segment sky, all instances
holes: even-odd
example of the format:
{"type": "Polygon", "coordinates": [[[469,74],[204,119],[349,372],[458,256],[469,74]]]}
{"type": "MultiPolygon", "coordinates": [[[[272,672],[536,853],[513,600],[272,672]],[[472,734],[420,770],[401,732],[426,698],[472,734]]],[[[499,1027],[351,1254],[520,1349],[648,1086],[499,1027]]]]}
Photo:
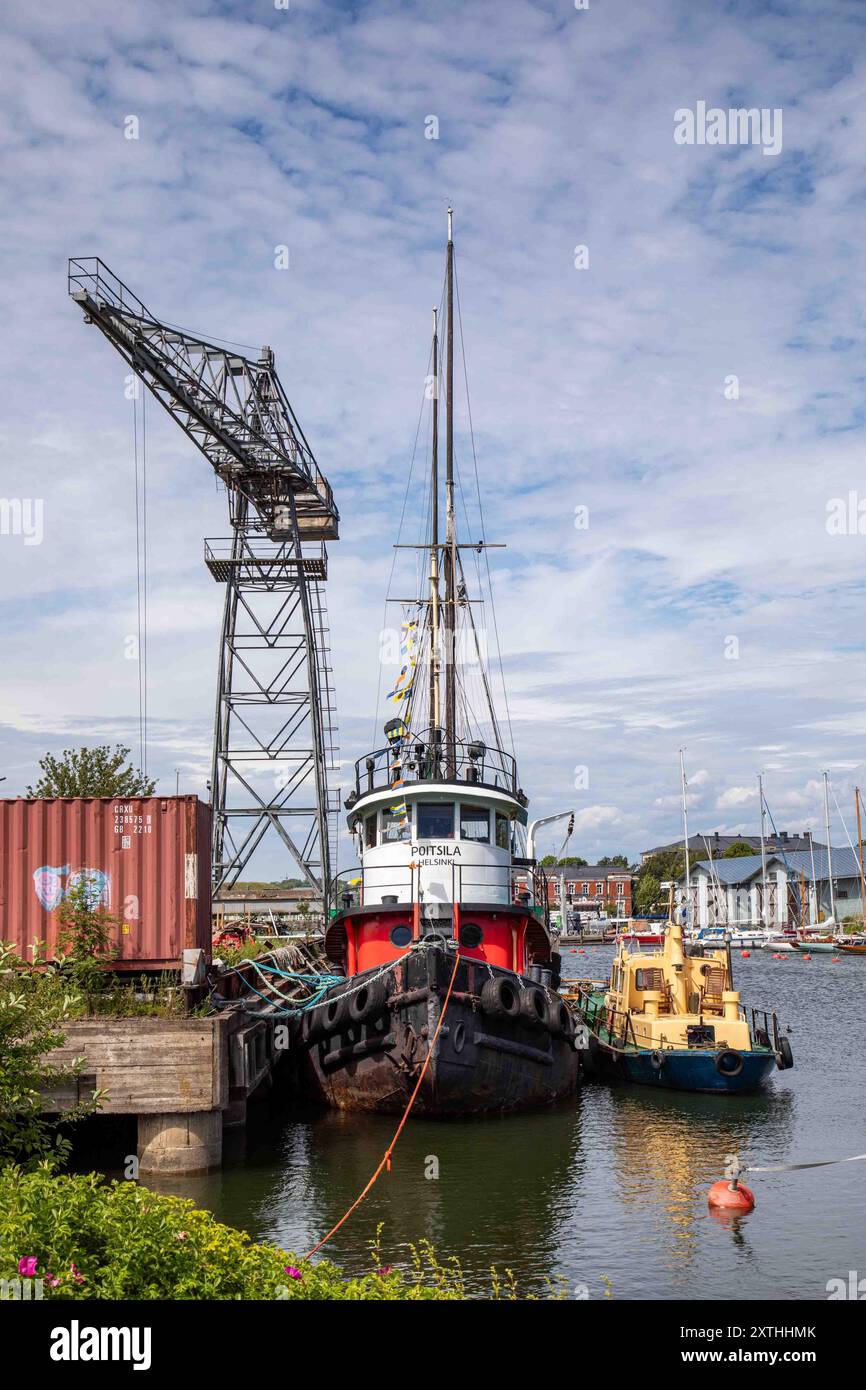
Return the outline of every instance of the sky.
{"type": "MultiPolygon", "coordinates": [[[[680,825],[678,749],[684,748],[691,831],[756,830],[758,771],[777,827],[822,830],[821,772],[825,767],[852,835],[854,786],[865,777],[866,482],[863,465],[866,9],[857,2],[634,0],[415,4],[178,0],[131,7],[91,0],[38,5],[8,0],[2,18],[5,80],[0,85],[2,500],[40,507],[38,531],[5,521],[0,539],[3,597],[0,767],[5,795],[23,794],[45,752],[83,743],[138,743],[138,663],[125,655],[137,622],[132,413],[121,360],[66,296],[66,257],[100,255],[159,317],[207,336],[275,348],[277,369],[342,513],[327,586],[344,773],[375,742],[381,618],[426,373],[431,308],[441,290],[447,203],[453,203],[463,325],[486,535],[507,545],[490,556],[515,748],[533,815],[575,809],[572,855],[629,854],[676,838],[680,825]],[[762,109],[771,143],[681,143],[682,111],[762,109]]],[[[163,792],[206,790],[222,593],[203,566],[203,538],[226,536],[226,503],[205,460],[154,402],[148,412],[148,766],[163,792]]],[[[457,397],[457,458],[463,481],[472,478],[464,403],[457,397]]],[[[271,851],[261,872],[286,872],[285,855],[271,851]]],[[[560,828],[541,835],[539,853],[560,848],[560,828]]],[[[834,844],[848,842],[834,806],[834,844]]]]}

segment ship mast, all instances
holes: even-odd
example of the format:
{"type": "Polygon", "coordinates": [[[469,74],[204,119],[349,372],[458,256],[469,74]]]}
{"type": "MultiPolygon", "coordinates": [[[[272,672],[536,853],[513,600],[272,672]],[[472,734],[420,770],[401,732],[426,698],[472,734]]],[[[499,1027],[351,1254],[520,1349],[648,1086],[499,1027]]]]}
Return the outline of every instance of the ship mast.
{"type": "Polygon", "coordinates": [[[452,779],[456,774],[456,691],[455,646],[457,588],[457,552],[454,498],[453,443],[453,348],[454,344],[453,323],[453,261],[452,210],[449,206],[446,275],[447,328],[446,349],[446,505],[445,568],[445,622],[446,640],[445,663],[445,716],[446,776],[452,779]]]}
{"type": "Polygon", "coordinates": [[[440,697],[440,627],[439,554],[438,522],[439,506],[438,455],[438,420],[439,362],[437,308],[433,307],[433,348],[432,456],[431,503],[430,588],[431,592],[430,611],[430,666],[429,670],[430,710],[430,720],[433,730],[439,729],[441,724],[440,697]]]}

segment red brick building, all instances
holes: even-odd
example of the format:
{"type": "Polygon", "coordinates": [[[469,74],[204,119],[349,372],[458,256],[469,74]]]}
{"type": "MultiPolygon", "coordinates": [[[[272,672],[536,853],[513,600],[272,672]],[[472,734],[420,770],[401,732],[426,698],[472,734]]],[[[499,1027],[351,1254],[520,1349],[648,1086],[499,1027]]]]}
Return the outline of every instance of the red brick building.
{"type": "Polygon", "coordinates": [[[566,910],[599,915],[603,912],[608,916],[630,917],[632,913],[632,894],[635,875],[630,871],[619,866],[597,865],[580,867],[571,865],[565,867],[545,866],[548,883],[548,899],[551,907],[559,908],[560,880],[565,879],[566,910]]]}

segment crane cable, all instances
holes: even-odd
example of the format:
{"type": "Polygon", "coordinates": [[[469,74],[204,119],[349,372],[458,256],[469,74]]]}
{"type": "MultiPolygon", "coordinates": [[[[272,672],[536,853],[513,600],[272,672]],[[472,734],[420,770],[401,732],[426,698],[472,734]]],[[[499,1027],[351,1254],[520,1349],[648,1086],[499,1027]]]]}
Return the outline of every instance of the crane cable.
{"type": "Polygon", "coordinates": [[[402,1117],[390,1143],[374,1173],[358,1196],[340,1219],[322,1239],[302,1258],[308,1262],[336,1233],[362,1202],[374,1185],[385,1167],[389,1172],[391,1168],[391,1156],[411,1111],[431,1061],[450,1000],[456,979],[460,958],[459,952],[455,950],[454,966],[437,1024],[419,1075],[402,1117]]]}
{"type": "Polygon", "coordinates": [[[142,396],[141,450],[141,469],[139,465],[139,435],[137,403],[140,377],[136,375],[133,385],[133,434],[135,506],[137,606],[137,642],[140,764],[142,775],[147,772],[147,489],[146,466],[146,394],[142,396]]]}

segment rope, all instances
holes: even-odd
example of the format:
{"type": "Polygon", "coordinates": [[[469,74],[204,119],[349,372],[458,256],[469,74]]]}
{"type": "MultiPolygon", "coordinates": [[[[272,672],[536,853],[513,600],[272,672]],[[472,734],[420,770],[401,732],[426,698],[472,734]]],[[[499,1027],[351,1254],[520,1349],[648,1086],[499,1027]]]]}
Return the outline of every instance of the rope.
{"type": "Polygon", "coordinates": [[[866,1153],[849,1157],[798,1163],[769,1166],[749,1166],[740,1168],[739,1172],[753,1172],[763,1173],[792,1171],[815,1168],[849,1162],[866,1161],[866,1153]]]}
{"type": "Polygon", "coordinates": [[[391,1170],[391,1156],[410,1114],[433,1055],[445,1015],[448,1008],[460,961],[460,955],[455,950],[455,959],[452,974],[433,1036],[428,1048],[427,1054],[416,1083],[396,1131],[377,1168],[362,1191],[340,1219],[331,1229],[303,1258],[306,1262],[331,1239],[361,1203],[377,1181],[383,1169],[391,1170]]]}

